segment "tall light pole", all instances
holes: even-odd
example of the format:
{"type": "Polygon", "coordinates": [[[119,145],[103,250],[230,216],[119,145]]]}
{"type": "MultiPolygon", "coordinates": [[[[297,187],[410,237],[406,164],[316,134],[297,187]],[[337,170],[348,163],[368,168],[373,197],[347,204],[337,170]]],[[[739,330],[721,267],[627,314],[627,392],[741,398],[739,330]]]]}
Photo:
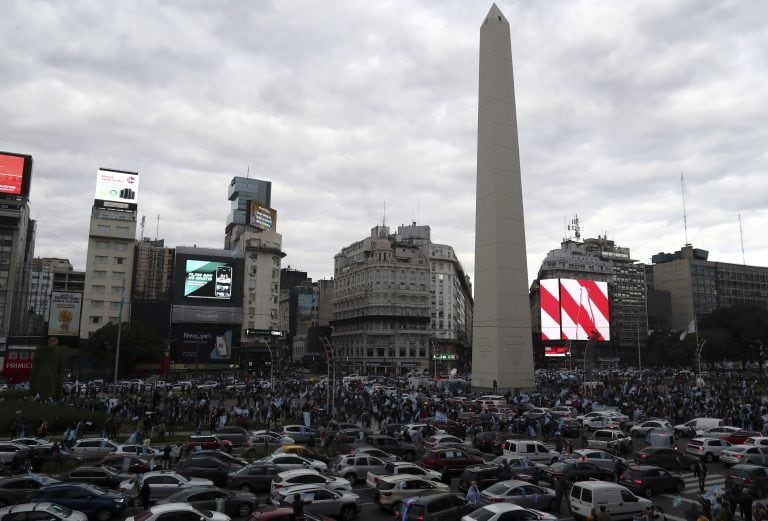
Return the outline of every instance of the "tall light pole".
{"type": "Polygon", "coordinates": [[[274,393],[274,359],[273,354],[270,343],[268,338],[265,338],[264,341],[267,347],[269,353],[270,359],[270,383],[271,389],[274,393]]]}
{"type": "Polygon", "coordinates": [[[125,290],[125,273],[123,273],[122,282],[121,296],[119,309],[118,324],[118,328],[115,352],[114,381],[115,385],[118,380],[119,356],[121,343],[121,337],[122,323],[124,302],[125,290]]]}

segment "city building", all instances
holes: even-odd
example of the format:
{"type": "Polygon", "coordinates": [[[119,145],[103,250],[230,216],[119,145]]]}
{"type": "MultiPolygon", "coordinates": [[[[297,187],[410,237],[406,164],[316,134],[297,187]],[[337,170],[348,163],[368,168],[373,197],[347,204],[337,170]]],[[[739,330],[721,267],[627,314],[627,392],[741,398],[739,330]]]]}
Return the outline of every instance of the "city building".
{"type": "Polygon", "coordinates": [[[134,254],[133,283],[131,294],[131,321],[140,321],[153,328],[168,340],[170,335],[171,291],[174,272],[174,249],[165,246],[163,239],[156,239],[142,238],[136,245],[134,254]]]}
{"type": "Polygon", "coordinates": [[[768,267],[762,267],[713,261],[708,259],[709,252],[688,244],[674,253],[660,253],[652,256],[653,290],[669,292],[671,307],[670,327],[674,330],[685,330],[695,316],[696,320],[718,308],[738,304],[750,304],[768,306],[768,267]]]}
{"type": "MultiPolygon", "coordinates": [[[[44,326],[48,321],[51,296],[54,289],[61,290],[62,281],[68,281],[69,274],[73,272],[73,267],[69,259],[49,258],[33,258],[30,270],[28,289],[21,299],[27,311],[20,316],[15,326],[27,336],[36,337],[41,341],[46,332],[44,326]],[[59,285],[54,283],[58,279],[59,285]]],[[[80,271],[81,278],[85,273],[80,271]]],[[[82,291],[81,285],[78,291],[82,291]]]]}
{"type": "Polygon", "coordinates": [[[441,369],[456,368],[469,361],[468,340],[471,336],[471,286],[451,247],[431,243],[429,226],[418,226],[414,223],[409,226],[400,226],[395,234],[385,225],[372,227],[370,236],[343,248],[334,258],[333,307],[333,344],[336,357],[346,371],[373,374],[397,375],[435,370],[430,355],[441,363],[441,369]]]}
{"type": "Polygon", "coordinates": [[[312,281],[305,272],[292,269],[289,267],[281,270],[280,323],[280,330],[284,332],[286,348],[290,351],[292,360],[296,362],[301,361],[305,356],[324,357],[324,348],[320,337],[325,335],[328,339],[332,337],[328,328],[332,319],[333,280],[312,281]]]}
{"type": "MultiPolygon", "coordinates": [[[[540,267],[537,278],[531,288],[532,321],[535,334],[541,334],[541,319],[539,295],[540,284],[543,279],[567,279],[606,282],[608,286],[610,333],[610,341],[597,343],[597,362],[638,366],[638,356],[647,339],[648,329],[647,303],[644,265],[631,258],[629,248],[617,246],[614,241],[602,236],[581,240],[577,217],[572,223],[576,233],[576,239],[567,238],[563,240],[560,248],[549,252],[540,267]]],[[[584,346],[571,345],[575,353],[584,346]]],[[[548,343],[561,343],[556,340],[548,343]]]]}

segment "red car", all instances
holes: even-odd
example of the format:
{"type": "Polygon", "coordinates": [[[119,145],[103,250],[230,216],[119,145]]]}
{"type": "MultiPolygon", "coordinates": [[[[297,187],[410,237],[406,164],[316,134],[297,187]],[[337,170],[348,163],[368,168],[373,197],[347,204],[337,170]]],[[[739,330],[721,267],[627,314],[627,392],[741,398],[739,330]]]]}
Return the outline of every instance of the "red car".
{"type": "MultiPolygon", "coordinates": [[[[281,507],[279,508],[266,508],[252,513],[250,518],[254,521],[295,521],[292,508],[281,507]]],[[[325,516],[317,516],[306,512],[303,517],[308,521],[335,521],[333,518],[325,516]]]]}
{"type": "Polygon", "coordinates": [[[222,450],[231,454],[233,445],[230,441],[220,439],[214,435],[192,435],[189,440],[185,443],[184,448],[185,452],[189,452],[197,450],[222,450]]]}
{"type": "Polygon", "coordinates": [[[733,445],[737,445],[744,444],[748,438],[762,435],[758,432],[745,430],[739,430],[729,434],[721,437],[721,439],[727,441],[733,445]]]}
{"type": "Polygon", "coordinates": [[[430,450],[426,452],[422,459],[422,463],[425,467],[442,472],[446,470],[451,474],[460,473],[465,467],[485,463],[481,457],[469,454],[459,449],[451,448],[444,448],[442,449],[430,450]]]}

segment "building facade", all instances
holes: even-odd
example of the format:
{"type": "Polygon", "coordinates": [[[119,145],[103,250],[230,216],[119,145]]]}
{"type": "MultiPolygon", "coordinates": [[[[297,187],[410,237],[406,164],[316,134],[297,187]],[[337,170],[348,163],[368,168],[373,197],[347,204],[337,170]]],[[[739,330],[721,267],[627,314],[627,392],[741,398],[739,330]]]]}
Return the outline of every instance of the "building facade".
{"type": "Polygon", "coordinates": [[[768,306],[768,267],[762,267],[712,261],[708,259],[709,252],[687,245],[674,253],[660,253],[652,257],[653,281],[653,290],[669,292],[671,303],[671,312],[670,325],[672,330],[684,330],[694,318],[699,319],[717,308],[737,304],[750,304],[768,306]]]}

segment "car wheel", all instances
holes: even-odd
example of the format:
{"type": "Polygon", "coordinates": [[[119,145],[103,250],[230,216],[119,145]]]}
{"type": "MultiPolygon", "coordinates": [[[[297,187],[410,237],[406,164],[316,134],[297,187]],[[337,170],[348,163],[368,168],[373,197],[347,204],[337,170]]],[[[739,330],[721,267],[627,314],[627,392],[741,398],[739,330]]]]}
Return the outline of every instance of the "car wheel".
{"type": "Polygon", "coordinates": [[[253,449],[250,449],[249,451],[248,449],[247,456],[250,460],[251,459],[255,458],[256,453],[255,452],[253,449]]]}
{"type": "Polygon", "coordinates": [[[355,473],[349,473],[343,477],[348,480],[350,484],[354,486],[357,480],[357,477],[355,473]]]}
{"type": "Polygon", "coordinates": [[[113,516],[112,512],[108,509],[104,508],[106,509],[102,509],[97,512],[97,519],[100,521],[109,521],[113,516]]]}
{"type": "Polygon", "coordinates": [[[240,487],[240,491],[252,493],[253,491],[251,486],[247,484],[245,484],[240,487]]]}
{"type": "Polygon", "coordinates": [[[678,493],[682,493],[683,492],[685,488],[685,484],[683,481],[679,481],[676,485],[676,490],[678,493]]]}
{"type": "Polygon", "coordinates": [[[252,510],[251,505],[248,503],[243,503],[238,507],[237,511],[239,517],[245,517],[249,516],[252,510]]]}
{"type": "MultiPolygon", "coordinates": [[[[343,521],[350,521],[354,520],[357,514],[356,510],[352,505],[348,505],[343,507],[340,514],[340,519],[343,521]]],[[[396,511],[400,511],[399,509],[396,511]]]]}
{"type": "Polygon", "coordinates": [[[704,458],[705,462],[710,463],[714,461],[714,455],[711,453],[707,453],[704,458]]]}
{"type": "Polygon", "coordinates": [[[654,492],[652,487],[651,486],[647,486],[644,490],[644,493],[645,497],[650,498],[653,494],[654,492]]]}

